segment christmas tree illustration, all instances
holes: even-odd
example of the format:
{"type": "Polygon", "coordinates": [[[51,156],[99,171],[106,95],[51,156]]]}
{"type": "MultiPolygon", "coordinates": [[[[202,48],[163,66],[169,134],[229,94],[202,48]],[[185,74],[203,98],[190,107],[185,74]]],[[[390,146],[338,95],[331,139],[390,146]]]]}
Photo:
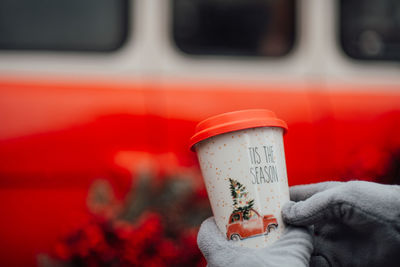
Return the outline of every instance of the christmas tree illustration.
{"type": "Polygon", "coordinates": [[[247,188],[237,181],[233,179],[229,178],[231,194],[233,202],[233,209],[234,207],[233,213],[240,212],[242,212],[243,216],[243,219],[248,220],[250,217],[250,212],[254,205],[254,199],[249,200],[248,195],[249,195],[246,189],[247,188]]]}

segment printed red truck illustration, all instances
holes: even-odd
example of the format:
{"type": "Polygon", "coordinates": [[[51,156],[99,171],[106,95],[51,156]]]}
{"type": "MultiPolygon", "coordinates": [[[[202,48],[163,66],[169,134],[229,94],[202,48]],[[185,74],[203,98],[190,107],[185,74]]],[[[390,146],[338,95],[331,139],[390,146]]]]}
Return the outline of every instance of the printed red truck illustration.
{"type": "Polygon", "coordinates": [[[251,209],[249,213],[249,218],[245,219],[242,212],[238,211],[231,214],[229,221],[227,225],[227,236],[228,240],[232,240],[236,241],[263,234],[268,234],[272,229],[276,229],[278,226],[277,219],[272,215],[268,215],[260,216],[258,212],[253,209],[251,209]]]}

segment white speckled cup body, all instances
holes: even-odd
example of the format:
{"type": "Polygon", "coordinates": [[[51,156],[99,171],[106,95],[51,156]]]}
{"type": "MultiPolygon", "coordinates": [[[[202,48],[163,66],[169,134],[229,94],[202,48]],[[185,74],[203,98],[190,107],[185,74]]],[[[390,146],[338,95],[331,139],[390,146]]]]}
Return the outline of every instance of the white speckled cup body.
{"type": "Polygon", "coordinates": [[[227,239],[234,240],[237,245],[255,248],[265,247],[279,239],[283,234],[285,227],[281,214],[281,208],[283,204],[289,201],[289,193],[284,150],[283,137],[283,129],[278,127],[259,127],[221,134],[204,140],[196,144],[195,148],[197,153],[212,209],[217,225],[227,239]],[[237,209],[253,201],[250,214],[245,215],[237,209]],[[239,193],[234,197],[232,191],[239,193]],[[236,206],[233,200],[236,199],[236,206]]]}

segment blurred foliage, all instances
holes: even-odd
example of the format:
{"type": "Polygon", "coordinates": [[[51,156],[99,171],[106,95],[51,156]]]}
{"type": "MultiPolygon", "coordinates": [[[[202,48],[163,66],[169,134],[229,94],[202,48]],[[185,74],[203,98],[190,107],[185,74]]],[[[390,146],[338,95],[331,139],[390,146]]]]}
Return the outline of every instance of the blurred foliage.
{"type": "Polygon", "coordinates": [[[206,263],[197,246],[196,240],[198,227],[205,218],[211,216],[211,212],[205,189],[203,185],[196,184],[196,180],[190,172],[180,172],[175,173],[171,172],[167,173],[142,172],[134,177],[131,190],[122,201],[115,197],[111,184],[106,180],[96,180],[92,185],[89,191],[87,201],[89,214],[88,219],[77,229],[73,230],[65,236],[61,238],[50,253],[40,255],[38,259],[39,265],[43,267],[56,266],[205,266],[206,263]]]}

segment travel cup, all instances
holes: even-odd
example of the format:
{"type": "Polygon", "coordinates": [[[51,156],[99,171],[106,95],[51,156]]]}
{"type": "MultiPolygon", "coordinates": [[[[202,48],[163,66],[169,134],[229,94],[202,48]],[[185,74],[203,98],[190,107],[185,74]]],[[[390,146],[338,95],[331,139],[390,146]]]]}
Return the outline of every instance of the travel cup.
{"type": "Polygon", "coordinates": [[[253,109],[230,112],[214,116],[200,122],[197,126],[195,132],[190,141],[191,150],[196,151],[213,213],[217,226],[228,240],[234,240],[236,245],[256,248],[265,247],[279,239],[283,234],[285,227],[281,214],[281,208],[283,204],[289,201],[289,193],[283,139],[283,134],[288,130],[285,122],[277,118],[272,111],[261,109],[253,109]]]}

